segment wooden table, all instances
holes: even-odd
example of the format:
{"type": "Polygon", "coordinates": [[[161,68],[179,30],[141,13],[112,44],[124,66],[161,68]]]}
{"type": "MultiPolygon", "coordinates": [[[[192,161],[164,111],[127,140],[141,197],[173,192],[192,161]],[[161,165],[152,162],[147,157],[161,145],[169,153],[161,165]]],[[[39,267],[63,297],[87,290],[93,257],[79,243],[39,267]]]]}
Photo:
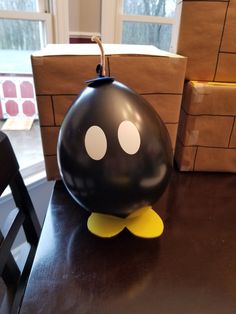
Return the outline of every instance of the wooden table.
{"type": "Polygon", "coordinates": [[[189,314],[227,314],[236,313],[236,174],[181,173],[174,172],[170,185],[161,199],[155,206],[165,223],[165,231],[161,238],[149,240],[136,238],[127,231],[112,239],[103,239],[95,237],[87,231],[86,222],[88,214],[77,205],[68,194],[61,182],[56,183],[42,233],[37,253],[22,306],[21,313],[37,314],[83,313],[122,314],[150,314],[154,313],[189,314]]]}

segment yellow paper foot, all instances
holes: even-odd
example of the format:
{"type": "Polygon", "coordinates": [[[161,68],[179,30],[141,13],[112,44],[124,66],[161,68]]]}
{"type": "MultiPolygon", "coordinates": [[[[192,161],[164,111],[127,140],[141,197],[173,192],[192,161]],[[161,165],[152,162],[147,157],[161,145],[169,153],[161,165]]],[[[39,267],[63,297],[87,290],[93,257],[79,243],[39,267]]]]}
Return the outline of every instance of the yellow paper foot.
{"type": "Polygon", "coordinates": [[[139,210],[140,211],[137,216],[136,212],[133,213],[128,216],[129,221],[130,222],[126,225],[130,232],[139,237],[148,238],[153,238],[158,237],[162,234],[164,229],[164,225],[162,220],[160,216],[153,210],[151,206],[147,207],[145,207],[139,210]]]}
{"type": "Polygon", "coordinates": [[[92,213],[88,219],[87,224],[89,230],[94,234],[101,237],[105,237],[107,238],[112,237],[120,233],[125,227],[125,220],[121,218],[115,216],[103,214],[96,213],[92,213]]]}
{"type": "Polygon", "coordinates": [[[131,214],[125,218],[121,218],[116,216],[96,213],[92,213],[89,218],[87,224],[88,228],[90,232],[100,237],[110,238],[118,234],[126,227],[130,232],[136,236],[144,238],[153,238],[158,237],[162,234],[164,229],[164,225],[162,220],[158,214],[153,210],[151,206],[147,206],[140,209],[131,214]]]}

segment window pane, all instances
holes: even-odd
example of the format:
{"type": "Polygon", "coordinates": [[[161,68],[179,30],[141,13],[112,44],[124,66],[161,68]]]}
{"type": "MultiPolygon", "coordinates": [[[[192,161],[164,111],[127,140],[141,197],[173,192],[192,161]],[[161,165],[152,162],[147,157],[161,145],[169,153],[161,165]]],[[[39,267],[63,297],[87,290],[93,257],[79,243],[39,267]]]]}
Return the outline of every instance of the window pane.
{"type": "Polygon", "coordinates": [[[1,37],[0,45],[0,49],[5,49],[28,50],[37,50],[41,47],[40,43],[41,31],[41,22],[37,21],[24,20],[0,19],[0,39],[1,37]]]}
{"type": "Polygon", "coordinates": [[[122,35],[122,43],[127,44],[143,44],[154,45],[160,49],[169,51],[171,42],[172,25],[166,24],[147,23],[137,22],[131,22],[126,21],[123,22],[122,35]]]}
{"type": "Polygon", "coordinates": [[[21,11],[28,11],[33,12],[38,11],[37,0],[0,0],[0,10],[4,10],[21,11]]]}
{"type": "Polygon", "coordinates": [[[124,0],[123,9],[123,13],[129,15],[138,15],[157,16],[168,17],[172,17],[175,15],[176,1],[177,0],[124,0]]]}
{"type": "Polygon", "coordinates": [[[40,21],[16,20],[10,19],[0,19],[0,65],[1,73],[31,73],[31,67],[30,56],[33,51],[41,49],[43,45],[43,33],[42,28],[44,23],[40,21]]]}

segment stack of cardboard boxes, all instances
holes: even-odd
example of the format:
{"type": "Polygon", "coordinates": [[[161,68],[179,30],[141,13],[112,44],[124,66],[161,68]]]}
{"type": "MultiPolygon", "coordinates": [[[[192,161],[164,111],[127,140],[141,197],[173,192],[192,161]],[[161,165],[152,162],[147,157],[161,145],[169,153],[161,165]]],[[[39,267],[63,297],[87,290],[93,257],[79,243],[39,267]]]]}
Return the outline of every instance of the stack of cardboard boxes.
{"type": "MultiPolygon", "coordinates": [[[[32,63],[39,115],[43,147],[47,176],[48,180],[52,180],[60,178],[57,162],[57,141],[60,127],[66,113],[72,102],[86,85],[85,81],[94,78],[96,66],[100,60],[100,51],[97,45],[91,44],[85,45],[82,44],[78,45],[53,45],[49,46],[44,50],[32,56],[32,63]]],[[[165,124],[169,132],[172,143],[173,152],[175,149],[176,140],[182,96],[186,67],[186,58],[178,55],[161,52],[156,48],[152,46],[110,45],[104,45],[106,60],[106,74],[112,77],[133,89],[147,100],[158,112],[165,124]]]]}
{"type": "MultiPolygon", "coordinates": [[[[127,85],[144,97],[157,111],[166,125],[172,141],[172,145],[178,167],[183,171],[225,171],[236,172],[236,25],[236,0],[200,1],[190,0],[181,2],[182,10],[178,48],[178,55],[161,53],[156,48],[148,46],[104,45],[106,57],[107,74],[127,85]],[[186,58],[179,55],[188,57],[186,71],[186,58]],[[183,93],[184,77],[186,81],[183,93]],[[178,128],[178,137],[176,142],[178,128]]],[[[32,62],[46,168],[48,179],[56,179],[60,177],[57,165],[56,147],[60,126],[68,109],[75,98],[86,85],[85,81],[94,77],[96,65],[99,61],[100,52],[96,44],[88,45],[53,45],[32,57],[32,62]]]]}
{"type": "Polygon", "coordinates": [[[183,171],[223,171],[236,172],[236,52],[236,0],[222,1],[193,1],[182,1],[182,11],[178,49],[178,53],[188,57],[186,76],[186,81],[183,96],[175,157],[179,169],[183,171]]]}

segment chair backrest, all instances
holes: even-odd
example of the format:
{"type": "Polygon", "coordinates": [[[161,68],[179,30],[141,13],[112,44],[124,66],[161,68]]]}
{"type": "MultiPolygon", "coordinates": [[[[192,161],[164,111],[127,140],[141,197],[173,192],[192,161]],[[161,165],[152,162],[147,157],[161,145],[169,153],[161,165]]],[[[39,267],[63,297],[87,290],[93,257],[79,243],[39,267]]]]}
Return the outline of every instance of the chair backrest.
{"type": "Polygon", "coordinates": [[[22,300],[36,250],[41,229],[36,213],[26,187],[19,171],[19,166],[11,144],[6,134],[0,131],[0,196],[9,185],[16,207],[8,216],[0,232],[0,275],[1,279],[5,284],[6,291],[0,306],[0,313],[18,313],[22,300]],[[24,231],[26,239],[30,246],[29,252],[27,256],[26,261],[22,270],[20,270],[11,252],[12,246],[21,227],[24,231]]]}

